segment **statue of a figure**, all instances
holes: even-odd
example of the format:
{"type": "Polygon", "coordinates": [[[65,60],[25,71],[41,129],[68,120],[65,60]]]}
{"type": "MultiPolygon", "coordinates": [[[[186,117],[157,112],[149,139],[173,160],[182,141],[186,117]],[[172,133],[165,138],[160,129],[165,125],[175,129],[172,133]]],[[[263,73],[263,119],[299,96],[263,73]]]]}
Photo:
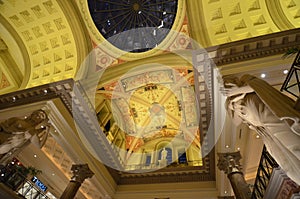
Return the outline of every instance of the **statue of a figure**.
{"type": "Polygon", "coordinates": [[[43,110],[36,110],[31,115],[24,119],[21,119],[16,117],[10,118],[1,123],[0,124],[0,164],[4,164],[7,159],[13,154],[21,148],[30,142],[31,142],[40,148],[44,145],[48,135],[48,118],[46,114],[43,110]]]}
{"type": "Polygon", "coordinates": [[[163,150],[161,152],[161,160],[165,160],[167,157],[167,151],[164,147],[163,150]]]}
{"type": "Polygon", "coordinates": [[[299,126],[300,113],[294,107],[295,101],[274,88],[266,82],[260,79],[250,75],[245,75],[239,79],[237,78],[224,78],[224,91],[227,96],[226,105],[227,111],[234,121],[246,123],[250,128],[255,130],[262,138],[269,152],[291,179],[300,185],[300,124],[299,126]]]}

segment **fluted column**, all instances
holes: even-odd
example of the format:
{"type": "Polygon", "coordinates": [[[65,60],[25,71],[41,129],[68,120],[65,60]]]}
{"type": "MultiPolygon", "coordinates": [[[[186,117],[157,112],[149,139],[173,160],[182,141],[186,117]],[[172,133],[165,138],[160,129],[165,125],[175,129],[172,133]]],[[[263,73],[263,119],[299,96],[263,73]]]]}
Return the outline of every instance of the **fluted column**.
{"type": "Polygon", "coordinates": [[[251,192],[249,187],[244,178],[244,176],[240,169],[241,165],[240,165],[239,161],[241,157],[239,150],[238,152],[226,153],[218,153],[219,158],[218,165],[217,165],[220,170],[225,172],[225,173],[229,179],[234,192],[236,197],[236,199],[250,199],[251,197],[251,192]]]}
{"type": "Polygon", "coordinates": [[[73,199],[75,196],[81,185],[86,178],[91,178],[94,174],[89,168],[87,164],[79,164],[77,165],[72,165],[72,167],[71,169],[73,173],[73,176],[70,181],[63,193],[60,199],[73,199]]]}

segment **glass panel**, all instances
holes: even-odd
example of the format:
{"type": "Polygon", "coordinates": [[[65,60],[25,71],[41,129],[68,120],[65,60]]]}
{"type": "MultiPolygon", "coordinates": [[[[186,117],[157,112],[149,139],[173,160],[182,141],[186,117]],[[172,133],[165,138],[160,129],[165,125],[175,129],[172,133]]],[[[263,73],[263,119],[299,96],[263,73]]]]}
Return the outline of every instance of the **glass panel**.
{"type": "Polygon", "coordinates": [[[133,52],[143,52],[153,48],[163,40],[171,28],[174,22],[177,9],[177,0],[121,0],[123,1],[109,0],[100,1],[98,0],[88,0],[89,10],[92,18],[99,32],[115,46],[122,50],[133,52]],[[147,31],[146,27],[156,27],[151,31],[147,31]],[[129,30],[133,30],[135,31],[125,32],[129,30]]]}

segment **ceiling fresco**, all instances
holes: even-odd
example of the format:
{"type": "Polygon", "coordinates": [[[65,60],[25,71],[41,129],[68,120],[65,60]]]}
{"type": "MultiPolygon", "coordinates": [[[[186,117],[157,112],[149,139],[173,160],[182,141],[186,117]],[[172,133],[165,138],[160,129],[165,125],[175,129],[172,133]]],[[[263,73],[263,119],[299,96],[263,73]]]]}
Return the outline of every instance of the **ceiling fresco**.
{"type": "Polygon", "coordinates": [[[198,117],[192,78],[193,72],[184,67],[178,68],[177,70],[167,67],[161,67],[152,70],[141,67],[138,72],[134,71],[129,72],[123,76],[117,81],[105,87],[106,92],[103,92],[111,102],[111,108],[115,119],[118,126],[125,132],[126,142],[126,150],[130,152],[137,152],[141,147],[149,149],[150,144],[154,151],[153,142],[159,142],[163,140],[169,140],[166,142],[173,142],[175,138],[181,140],[183,145],[189,146],[191,143],[200,150],[200,133],[198,129],[199,121],[198,117]],[[107,91],[111,91],[108,96],[107,91]]]}

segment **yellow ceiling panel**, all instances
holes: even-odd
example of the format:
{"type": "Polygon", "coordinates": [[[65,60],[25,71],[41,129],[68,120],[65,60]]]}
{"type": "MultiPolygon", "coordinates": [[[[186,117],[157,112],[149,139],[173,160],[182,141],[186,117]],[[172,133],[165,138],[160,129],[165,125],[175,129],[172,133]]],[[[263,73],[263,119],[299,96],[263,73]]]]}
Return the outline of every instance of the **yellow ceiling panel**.
{"type": "Polygon", "coordinates": [[[273,21],[269,13],[269,11],[265,1],[263,0],[235,0],[229,2],[225,0],[221,0],[215,1],[202,2],[203,9],[206,27],[210,41],[212,42],[212,45],[216,45],[233,41],[241,40],[246,38],[263,35],[265,31],[260,31],[268,27],[268,32],[276,32],[280,30],[273,21]]]}
{"type": "Polygon", "coordinates": [[[30,4],[25,1],[18,1],[18,3],[11,2],[6,2],[0,5],[1,14],[3,15],[5,20],[15,29],[23,41],[16,41],[21,42],[26,46],[31,65],[30,68],[32,68],[28,82],[26,87],[29,87],[51,82],[52,76],[60,73],[60,78],[57,80],[62,80],[65,76],[74,77],[78,65],[76,56],[77,54],[77,50],[71,27],[67,19],[65,14],[59,4],[54,0],[43,1],[33,0],[29,2],[30,4]],[[68,62],[68,64],[57,64],[60,62],[68,62]],[[56,68],[55,73],[54,72],[54,67],[56,68]]]}

